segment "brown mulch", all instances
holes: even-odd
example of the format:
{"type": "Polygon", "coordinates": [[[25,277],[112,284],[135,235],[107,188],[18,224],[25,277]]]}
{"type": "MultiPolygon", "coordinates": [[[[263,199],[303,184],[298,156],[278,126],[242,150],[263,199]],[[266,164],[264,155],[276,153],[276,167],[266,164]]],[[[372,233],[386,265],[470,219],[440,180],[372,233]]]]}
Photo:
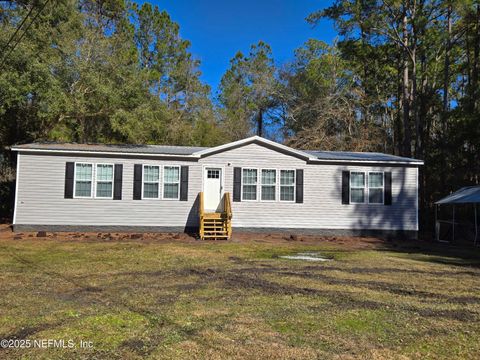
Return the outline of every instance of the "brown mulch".
{"type": "MultiPolygon", "coordinates": [[[[36,240],[49,239],[53,239],[63,241],[80,241],[84,242],[105,241],[128,241],[135,240],[147,242],[155,241],[156,242],[192,242],[197,240],[195,234],[179,233],[137,233],[115,232],[48,232],[44,231],[32,232],[13,232],[11,226],[7,224],[0,224],[0,240],[15,240],[20,241],[26,239],[36,240]]],[[[313,235],[303,235],[279,233],[266,233],[234,232],[231,242],[241,242],[282,243],[295,242],[306,244],[330,243],[342,245],[345,249],[375,248],[384,244],[384,240],[375,238],[359,237],[335,236],[313,235]]],[[[226,241],[217,241],[218,244],[226,241]]],[[[208,241],[209,244],[214,241],[208,241]]]]}

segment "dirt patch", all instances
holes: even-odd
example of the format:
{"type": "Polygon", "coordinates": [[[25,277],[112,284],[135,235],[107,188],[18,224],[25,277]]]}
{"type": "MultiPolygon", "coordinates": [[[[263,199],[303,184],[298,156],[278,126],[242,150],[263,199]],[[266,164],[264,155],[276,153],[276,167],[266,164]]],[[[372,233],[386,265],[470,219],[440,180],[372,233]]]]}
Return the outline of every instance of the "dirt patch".
{"type": "Polygon", "coordinates": [[[330,285],[345,285],[363,288],[367,288],[371,290],[384,291],[392,293],[397,295],[412,296],[428,299],[435,299],[451,303],[466,304],[480,304],[480,297],[470,296],[448,296],[416,289],[394,286],[396,285],[386,282],[369,280],[347,279],[316,272],[312,272],[312,270],[336,270],[348,272],[348,270],[337,267],[317,267],[307,266],[297,271],[292,271],[291,269],[284,267],[275,268],[271,267],[249,267],[236,270],[238,272],[244,274],[248,273],[255,274],[277,274],[283,276],[295,276],[310,279],[315,279],[320,280],[324,283],[330,285]],[[311,271],[303,271],[308,268],[311,271]]]}
{"type": "Polygon", "coordinates": [[[427,309],[416,309],[410,309],[416,313],[423,317],[432,317],[436,318],[438,317],[455,320],[463,322],[471,321],[477,318],[476,314],[470,311],[466,310],[443,310],[431,309],[427,308],[427,309]]]}
{"type": "Polygon", "coordinates": [[[235,256],[230,256],[228,259],[233,262],[237,264],[242,264],[246,262],[245,260],[239,257],[235,256]]]}
{"type": "Polygon", "coordinates": [[[129,349],[140,355],[145,355],[145,343],[140,339],[134,338],[136,339],[130,339],[123,341],[120,345],[120,347],[129,349]]]}
{"type": "Polygon", "coordinates": [[[398,295],[419,297],[429,299],[434,299],[441,300],[452,303],[465,304],[480,304],[480,297],[464,296],[447,296],[440,294],[409,288],[395,286],[394,284],[378,281],[338,278],[324,274],[300,271],[300,272],[285,271],[283,272],[278,272],[279,275],[294,276],[311,279],[318,279],[327,284],[332,285],[344,285],[367,288],[371,290],[384,291],[398,295]]]}
{"type": "MultiPolygon", "coordinates": [[[[338,244],[342,246],[342,251],[348,251],[366,249],[374,249],[385,250],[392,249],[401,251],[417,249],[421,249],[418,242],[394,241],[389,241],[373,237],[334,236],[318,235],[309,235],[293,233],[289,234],[281,233],[260,233],[240,232],[234,231],[231,242],[250,243],[254,242],[261,243],[280,243],[293,242],[305,245],[316,245],[324,243],[338,244]]],[[[57,232],[39,231],[37,232],[24,232],[20,235],[23,239],[28,238],[35,238],[39,240],[48,239],[57,239],[60,241],[79,241],[86,242],[115,241],[162,242],[196,242],[198,238],[197,234],[177,233],[158,233],[104,232],[57,232]]],[[[7,224],[0,224],[0,240],[11,240],[20,234],[13,232],[11,226],[7,224]]],[[[210,241],[200,241],[197,243],[214,243],[210,241]]],[[[226,243],[226,241],[217,241],[216,244],[226,243]]]]}
{"type": "MultiPolygon", "coordinates": [[[[40,231],[38,232],[22,232],[22,238],[36,238],[40,240],[56,238],[60,241],[77,241],[88,242],[111,241],[130,241],[153,242],[161,241],[164,242],[195,242],[197,239],[196,234],[178,233],[132,233],[110,232],[52,232],[40,231]]],[[[321,235],[300,235],[292,233],[287,235],[280,233],[248,233],[234,232],[231,242],[252,243],[250,242],[273,243],[298,242],[304,244],[335,243],[341,244],[346,250],[375,248],[386,244],[383,240],[375,238],[323,236],[321,235]]],[[[10,240],[19,235],[13,232],[10,225],[6,224],[0,224],[0,240],[10,240]]],[[[221,245],[225,241],[218,241],[217,244],[221,245]]]]}
{"type": "Polygon", "coordinates": [[[310,265],[303,268],[306,270],[322,271],[329,270],[336,270],[349,273],[356,274],[373,274],[396,273],[417,274],[421,274],[439,276],[460,276],[469,275],[476,276],[480,275],[480,271],[473,270],[446,271],[429,271],[412,269],[390,268],[349,268],[330,266],[320,266],[310,265]]]}
{"type": "Polygon", "coordinates": [[[41,240],[48,239],[57,239],[60,241],[102,242],[109,241],[140,241],[145,243],[161,241],[163,242],[180,241],[191,242],[196,241],[196,238],[190,234],[184,233],[132,233],[90,232],[48,232],[46,231],[14,233],[9,225],[2,224],[0,227],[0,240],[20,240],[28,238],[41,240]]]}
{"type": "Polygon", "coordinates": [[[338,236],[314,235],[309,235],[293,233],[292,234],[278,233],[266,233],[234,232],[231,239],[236,242],[250,242],[273,243],[300,242],[304,244],[333,243],[340,244],[347,249],[362,249],[373,248],[385,245],[385,241],[384,240],[372,237],[360,237],[338,236]]]}
{"type": "Polygon", "coordinates": [[[99,287],[91,286],[85,286],[78,289],[77,293],[81,293],[79,292],[86,293],[99,293],[105,290],[99,287]]]}
{"type": "MultiPolygon", "coordinates": [[[[52,329],[57,327],[63,324],[63,322],[57,322],[55,323],[48,323],[40,324],[35,326],[31,326],[22,328],[16,332],[1,336],[2,339],[23,339],[28,338],[37,333],[46,330],[52,329]]],[[[4,348],[0,347],[0,351],[4,348]]]]}
{"type": "MultiPolygon", "coordinates": [[[[330,301],[345,308],[358,308],[377,309],[388,305],[372,301],[355,299],[347,294],[336,291],[328,291],[310,288],[291,286],[277,283],[263,279],[257,275],[251,276],[247,276],[243,274],[243,269],[237,269],[232,272],[219,272],[210,268],[205,270],[191,269],[188,274],[194,274],[200,276],[205,281],[218,281],[222,282],[224,287],[228,289],[247,289],[260,291],[267,294],[282,295],[309,295],[326,297],[330,301]]],[[[259,272],[268,273],[274,272],[274,269],[259,269],[259,272]]],[[[253,268],[249,268],[246,272],[252,272],[253,268]]]]}
{"type": "MultiPolygon", "coordinates": [[[[396,287],[389,283],[370,281],[362,281],[350,279],[339,279],[320,274],[312,274],[304,272],[280,271],[276,269],[255,268],[237,269],[231,272],[218,271],[214,269],[208,268],[203,270],[191,269],[187,271],[190,275],[197,275],[204,281],[221,281],[226,289],[244,289],[257,290],[267,294],[288,295],[307,295],[320,296],[326,298],[337,306],[347,309],[363,308],[368,309],[391,308],[391,305],[379,302],[358,299],[345,292],[292,286],[277,283],[260,278],[259,274],[264,273],[277,274],[281,276],[296,276],[320,279],[325,283],[339,285],[351,285],[357,287],[364,287],[375,290],[386,291],[399,295],[414,296],[442,300],[450,303],[465,304],[480,304],[480,299],[476,297],[448,296],[412,289],[405,289],[396,287]],[[244,274],[249,272],[249,276],[244,274]]],[[[462,321],[469,321],[476,317],[476,313],[466,310],[449,310],[419,309],[411,307],[410,311],[416,312],[422,316],[434,317],[435,316],[462,321]]]]}

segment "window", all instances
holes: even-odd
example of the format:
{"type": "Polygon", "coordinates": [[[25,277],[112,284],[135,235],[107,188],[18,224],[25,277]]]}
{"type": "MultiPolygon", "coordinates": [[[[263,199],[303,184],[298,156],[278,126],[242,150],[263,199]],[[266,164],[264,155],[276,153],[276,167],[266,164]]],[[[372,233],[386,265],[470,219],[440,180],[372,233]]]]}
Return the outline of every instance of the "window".
{"type": "Polygon", "coordinates": [[[145,165],[143,167],[143,198],[159,198],[159,166],[145,165]]]}
{"type": "Polygon", "coordinates": [[[257,169],[242,169],[242,200],[257,200],[257,169]]]}
{"type": "Polygon", "coordinates": [[[164,169],[163,195],[163,199],[179,199],[180,167],[178,166],[165,166],[164,169]]]}
{"type": "Polygon", "coordinates": [[[270,201],[276,201],[276,170],[266,169],[262,169],[261,184],[261,200],[270,201]]]}
{"type": "Polygon", "coordinates": [[[220,177],[220,170],[210,169],[208,169],[207,172],[207,178],[214,179],[219,179],[220,177]]]}
{"type": "Polygon", "coordinates": [[[384,176],[383,172],[370,172],[369,174],[368,183],[369,203],[376,204],[384,204],[384,176]]]}
{"type": "Polygon", "coordinates": [[[280,170],[280,201],[295,201],[295,170],[280,170]]]}
{"type": "Polygon", "coordinates": [[[75,197],[92,197],[92,177],[93,173],[92,168],[92,164],[84,163],[76,163],[75,166],[75,176],[74,174],[75,180],[75,197]]]}
{"type": "Polygon", "coordinates": [[[96,198],[113,198],[113,165],[109,164],[96,164],[96,198]]]}
{"type": "Polygon", "coordinates": [[[365,197],[366,185],[365,172],[350,172],[350,191],[351,203],[365,203],[365,197]]]}

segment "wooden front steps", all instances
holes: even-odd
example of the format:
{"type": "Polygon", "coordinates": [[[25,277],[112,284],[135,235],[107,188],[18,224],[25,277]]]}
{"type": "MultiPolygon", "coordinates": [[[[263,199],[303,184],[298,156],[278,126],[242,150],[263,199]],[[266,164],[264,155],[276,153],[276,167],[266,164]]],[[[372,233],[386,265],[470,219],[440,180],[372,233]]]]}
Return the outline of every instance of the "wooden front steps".
{"type": "Polygon", "coordinates": [[[200,194],[200,201],[199,216],[200,226],[199,235],[202,240],[226,240],[230,239],[232,230],[231,225],[231,219],[232,217],[231,210],[229,193],[224,193],[223,204],[223,212],[205,213],[203,205],[203,191],[200,194]]]}
{"type": "Polygon", "coordinates": [[[227,223],[226,219],[222,218],[220,213],[206,213],[203,222],[203,239],[224,240],[229,238],[227,227],[227,223]]]}

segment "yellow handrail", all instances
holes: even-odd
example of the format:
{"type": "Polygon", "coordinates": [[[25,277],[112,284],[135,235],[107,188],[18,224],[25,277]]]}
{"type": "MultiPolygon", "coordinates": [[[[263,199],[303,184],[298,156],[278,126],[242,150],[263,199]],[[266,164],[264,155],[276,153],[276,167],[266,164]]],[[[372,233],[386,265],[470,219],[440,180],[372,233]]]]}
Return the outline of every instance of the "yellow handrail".
{"type": "Polygon", "coordinates": [[[199,229],[199,234],[201,239],[203,240],[204,236],[204,220],[203,222],[204,216],[204,194],[205,193],[201,192],[199,194],[199,224],[200,222],[199,229]]]}
{"type": "Polygon", "coordinates": [[[230,194],[229,192],[225,192],[224,197],[224,213],[226,217],[226,222],[227,232],[228,238],[230,238],[232,231],[231,221],[232,217],[232,211],[230,198],[230,194]]]}

